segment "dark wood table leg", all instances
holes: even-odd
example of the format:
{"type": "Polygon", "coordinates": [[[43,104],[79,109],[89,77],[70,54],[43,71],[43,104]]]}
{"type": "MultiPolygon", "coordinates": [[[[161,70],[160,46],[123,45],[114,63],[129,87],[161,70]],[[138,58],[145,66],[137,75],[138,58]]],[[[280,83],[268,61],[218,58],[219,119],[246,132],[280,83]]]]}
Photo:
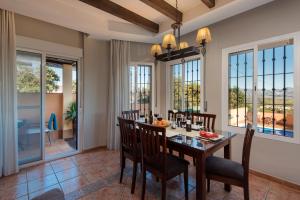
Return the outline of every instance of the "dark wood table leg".
{"type": "Polygon", "coordinates": [[[196,158],[196,199],[199,200],[205,200],[206,198],[206,183],[205,166],[205,155],[203,154],[198,154],[196,158]]]}
{"type": "MultiPolygon", "coordinates": [[[[229,140],[229,142],[224,148],[224,158],[229,159],[231,159],[231,143],[229,140]]],[[[231,185],[227,184],[224,184],[224,189],[229,192],[231,191],[231,185]]]]}

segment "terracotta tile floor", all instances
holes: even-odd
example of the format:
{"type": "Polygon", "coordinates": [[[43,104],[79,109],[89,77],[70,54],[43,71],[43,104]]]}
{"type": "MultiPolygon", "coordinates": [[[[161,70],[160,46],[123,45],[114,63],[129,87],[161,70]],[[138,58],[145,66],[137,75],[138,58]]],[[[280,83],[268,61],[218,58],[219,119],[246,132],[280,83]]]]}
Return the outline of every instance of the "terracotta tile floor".
{"type": "MultiPolygon", "coordinates": [[[[126,162],[126,168],[122,184],[119,184],[119,152],[103,150],[99,151],[76,155],[71,157],[58,160],[21,170],[19,174],[0,179],[0,200],[21,199],[30,199],[36,196],[54,188],[60,188],[65,194],[67,200],[71,199],[92,200],[96,199],[107,200],[129,200],[140,199],[141,191],[141,181],[140,170],[138,174],[135,194],[131,195],[130,191],[131,183],[131,161],[126,162]]],[[[250,174],[250,188],[251,200],[300,200],[300,191],[295,190],[271,181],[250,174]]],[[[232,191],[228,193],[223,190],[223,185],[217,182],[212,182],[211,188],[211,192],[207,194],[208,200],[243,200],[243,192],[241,188],[233,187],[232,191]]],[[[184,199],[183,176],[172,179],[168,182],[167,191],[167,199],[184,199]]],[[[160,183],[155,182],[157,181],[149,173],[147,177],[146,199],[150,200],[160,199],[160,183]]],[[[189,174],[189,199],[195,199],[195,169],[193,165],[190,165],[189,174]]]]}
{"type": "Polygon", "coordinates": [[[75,151],[75,149],[70,146],[67,142],[62,139],[57,139],[52,141],[52,144],[49,144],[48,140],[45,146],[45,152],[46,160],[51,159],[52,159],[59,154],[67,153],[75,151]]]}

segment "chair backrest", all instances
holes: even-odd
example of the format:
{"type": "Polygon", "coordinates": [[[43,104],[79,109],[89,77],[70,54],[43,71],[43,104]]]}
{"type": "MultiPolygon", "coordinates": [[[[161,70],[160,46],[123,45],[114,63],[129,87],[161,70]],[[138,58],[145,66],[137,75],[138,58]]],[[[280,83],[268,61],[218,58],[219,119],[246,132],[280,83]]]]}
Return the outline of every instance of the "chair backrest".
{"type": "Polygon", "coordinates": [[[242,163],[244,170],[244,172],[247,176],[249,172],[249,166],[250,156],[252,140],[255,131],[256,130],[252,129],[252,126],[248,124],[247,126],[246,133],[244,138],[243,149],[242,159],[242,163]]]}
{"type": "Polygon", "coordinates": [[[120,128],[121,138],[121,148],[133,154],[136,154],[138,150],[137,136],[136,131],[135,121],[130,119],[126,119],[119,117],[118,118],[120,128]]]}
{"type": "Polygon", "coordinates": [[[168,118],[167,116],[168,120],[172,120],[175,116],[174,115],[174,111],[172,110],[168,110],[168,118]]]}
{"type": "Polygon", "coordinates": [[[143,165],[151,164],[152,163],[159,164],[163,170],[165,170],[166,162],[167,151],[166,148],[166,129],[161,127],[158,127],[151,125],[143,123],[137,123],[137,124],[139,128],[141,141],[142,149],[142,161],[143,165]]]}
{"type": "Polygon", "coordinates": [[[168,120],[170,120],[174,118],[175,118],[175,121],[178,115],[182,115],[187,116],[188,113],[183,111],[179,111],[175,113],[173,110],[168,110],[168,120]]]}
{"type": "Polygon", "coordinates": [[[122,111],[122,118],[128,119],[135,120],[139,119],[139,110],[130,110],[128,111],[122,111]]]}
{"type": "Polygon", "coordinates": [[[198,113],[192,113],[192,122],[193,124],[196,119],[203,122],[203,124],[204,128],[210,131],[214,131],[215,129],[215,123],[216,115],[214,114],[198,113]]]}

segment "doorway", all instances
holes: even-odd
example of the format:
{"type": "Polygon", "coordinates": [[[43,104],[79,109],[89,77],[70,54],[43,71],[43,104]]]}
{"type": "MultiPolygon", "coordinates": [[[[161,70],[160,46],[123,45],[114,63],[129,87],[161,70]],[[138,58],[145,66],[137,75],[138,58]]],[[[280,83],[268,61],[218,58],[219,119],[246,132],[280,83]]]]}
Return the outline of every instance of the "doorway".
{"type": "Polygon", "coordinates": [[[48,121],[45,133],[45,159],[47,160],[56,158],[62,155],[76,151],[78,146],[77,135],[78,126],[77,121],[77,83],[77,62],[72,60],[62,59],[55,57],[46,57],[46,78],[45,113],[45,117],[48,121]]]}
{"type": "Polygon", "coordinates": [[[49,56],[42,52],[22,50],[17,50],[16,63],[17,75],[16,79],[17,93],[17,112],[18,118],[17,122],[18,130],[18,143],[19,165],[29,165],[36,162],[44,160],[50,160],[74,154],[79,151],[78,138],[78,126],[79,118],[77,110],[78,106],[78,91],[79,85],[78,80],[78,69],[79,63],[77,59],[60,58],[57,56],[49,56]]]}

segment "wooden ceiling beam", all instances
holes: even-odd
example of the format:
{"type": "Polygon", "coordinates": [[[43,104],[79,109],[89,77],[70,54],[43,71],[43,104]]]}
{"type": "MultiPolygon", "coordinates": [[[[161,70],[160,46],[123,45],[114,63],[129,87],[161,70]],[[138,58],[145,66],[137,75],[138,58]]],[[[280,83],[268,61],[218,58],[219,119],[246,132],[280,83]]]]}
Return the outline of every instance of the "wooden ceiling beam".
{"type": "Polygon", "coordinates": [[[208,8],[212,8],[215,7],[215,0],[201,0],[208,8]]]}
{"type": "Polygon", "coordinates": [[[177,21],[182,22],[182,18],[183,14],[177,9],[165,1],[163,0],[139,0],[141,1],[149,6],[175,21],[177,21]]]}
{"type": "Polygon", "coordinates": [[[123,19],[129,22],[139,26],[147,30],[156,33],[160,32],[159,31],[159,25],[125,8],[109,0],[79,0],[89,5],[102,10],[113,15],[123,19]]]}

